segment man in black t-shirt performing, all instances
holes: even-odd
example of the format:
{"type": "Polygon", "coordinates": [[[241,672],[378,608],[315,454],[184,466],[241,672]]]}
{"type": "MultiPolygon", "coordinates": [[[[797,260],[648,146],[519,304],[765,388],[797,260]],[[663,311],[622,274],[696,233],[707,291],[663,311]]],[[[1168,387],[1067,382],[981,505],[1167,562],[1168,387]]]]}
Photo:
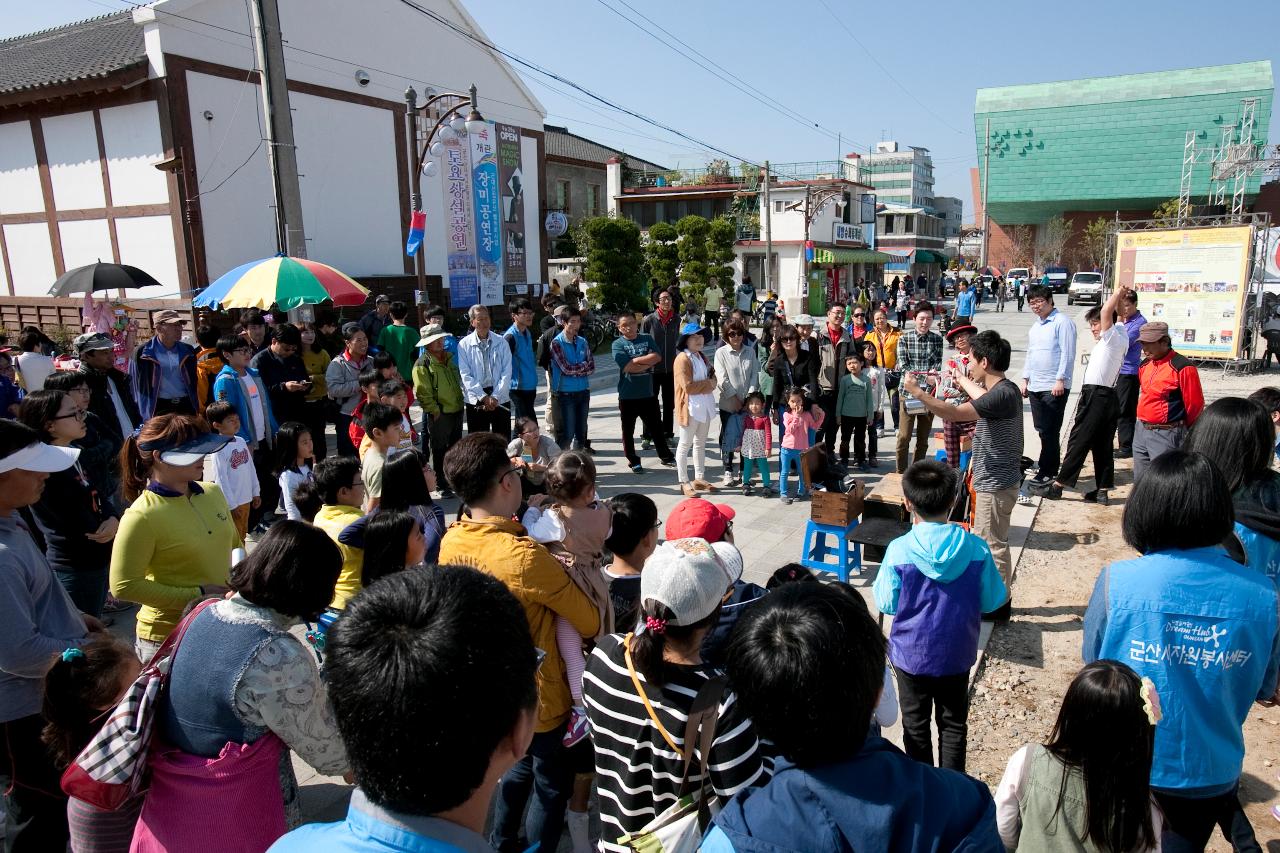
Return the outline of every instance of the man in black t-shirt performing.
{"type": "MultiPolygon", "coordinates": [[[[912,374],[904,374],[902,389],[923,403],[929,411],[947,421],[977,421],[972,449],[971,468],[976,499],[973,532],[987,542],[1006,587],[1012,591],[1013,573],[1008,543],[1011,513],[1015,504],[1022,475],[1020,465],[1023,448],[1023,404],[1020,388],[1005,377],[1011,358],[1011,344],[994,331],[984,331],[974,337],[968,377],[954,370],[950,374],[969,396],[969,402],[956,406],[937,399],[919,386],[912,374]]],[[[996,621],[1008,621],[1011,611],[1011,600],[985,618],[996,621]]]]}

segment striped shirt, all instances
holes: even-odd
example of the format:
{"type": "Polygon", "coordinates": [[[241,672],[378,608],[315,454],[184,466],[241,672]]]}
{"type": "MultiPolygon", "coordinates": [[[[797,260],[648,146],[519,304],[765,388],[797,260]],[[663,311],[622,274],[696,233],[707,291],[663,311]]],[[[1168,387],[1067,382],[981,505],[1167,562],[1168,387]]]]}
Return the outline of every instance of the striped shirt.
{"type": "MultiPolygon", "coordinates": [[[[651,719],[633,685],[625,663],[622,635],[611,635],[601,639],[588,660],[584,680],[584,694],[594,747],[602,830],[601,850],[625,853],[626,848],[613,843],[625,835],[638,831],[677,801],[683,766],[681,756],[673,751],[651,719]]],[[[709,764],[711,786],[717,795],[727,799],[746,787],[765,784],[772,768],[762,751],[750,719],[744,716],[733,692],[727,689],[721,700],[716,733],[709,764]]],[[[650,702],[666,730],[682,748],[687,715],[700,686],[717,672],[712,666],[667,665],[665,672],[666,683],[656,689],[639,676],[650,702]]],[[[695,784],[701,781],[695,763],[690,779],[695,784]]]]}

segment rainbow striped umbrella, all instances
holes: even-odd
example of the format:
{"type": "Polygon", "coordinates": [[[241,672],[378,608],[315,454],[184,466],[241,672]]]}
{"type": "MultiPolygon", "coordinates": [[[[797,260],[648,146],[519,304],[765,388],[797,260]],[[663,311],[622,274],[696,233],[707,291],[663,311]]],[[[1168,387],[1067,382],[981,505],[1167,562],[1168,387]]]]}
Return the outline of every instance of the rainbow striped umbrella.
{"type": "Polygon", "coordinates": [[[226,308],[254,308],[267,309],[274,305],[283,310],[291,310],[303,304],[317,304],[331,300],[335,306],[355,306],[364,303],[370,292],[347,275],[332,267],[313,260],[278,255],[273,257],[244,264],[226,273],[203,290],[193,301],[194,306],[220,310],[226,308]]]}

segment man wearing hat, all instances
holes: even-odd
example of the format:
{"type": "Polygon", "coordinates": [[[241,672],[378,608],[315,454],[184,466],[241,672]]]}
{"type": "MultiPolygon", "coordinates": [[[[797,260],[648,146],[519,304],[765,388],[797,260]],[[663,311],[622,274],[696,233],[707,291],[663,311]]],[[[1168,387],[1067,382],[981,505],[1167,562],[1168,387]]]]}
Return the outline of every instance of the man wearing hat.
{"type": "Polygon", "coordinates": [[[41,737],[45,721],[41,713],[44,676],[57,654],[76,654],[90,631],[104,631],[100,621],[79,613],[17,512],[39,501],[50,473],[72,467],[80,453],[80,449],[45,445],[33,429],[5,419],[0,422],[0,733],[5,747],[0,750],[0,784],[5,792],[7,850],[65,850],[68,838],[66,799],[59,786],[59,774],[41,737]]]}
{"type": "Polygon", "coordinates": [[[1138,481],[1151,461],[1163,454],[1180,447],[1188,431],[1204,408],[1204,399],[1197,367],[1172,349],[1168,324],[1163,322],[1148,322],[1140,328],[1138,337],[1144,357],[1139,369],[1139,394],[1133,446],[1134,482],[1138,481]]]}
{"type": "MultiPolygon", "coordinates": [[[[972,325],[965,323],[953,327],[946,335],[947,340],[956,348],[956,354],[947,360],[945,366],[949,370],[953,369],[961,375],[968,376],[970,364],[973,358],[971,348],[973,336],[977,334],[977,329],[972,325]]],[[[953,468],[958,468],[963,443],[966,439],[972,441],[976,427],[977,421],[957,421],[943,420],[943,436],[948,465],[953,468]]],[[[944,391],[943,399],[955,405],[967,401],[968,397],[957,383],[944,391]]]]}
{"type": "Polygon", "coordinates": [[[438,326],[423,326],[423,335],[417,344],[425,350],[411,371],[415,397],[424,412],[423,442],[429,442],[430,456],[443,497],[453,497],[444,466],[444,457],[447,450],[462,438],[463,399],[462,382],[456,360],[446,349],[446,340],[451,336],[438,326]]]}
{"type": "Polygon", "coordinates": [[[359,321],[360,326],[366,333],[371,345],[377,343],[383,329],[391,323],[392,319],[390,315],[391,300],[387,295],[381,294],[376,297],[374,309],[365,314],[359,321]]]}
{"type": "Polygon", "coordinates": [[[196,350],[180,340],[185,322],[176,310],[166,309],[156,312],[152,317],[154,336],[138,348],[131,364],[131,382],[141,418],[145,421],[157,415],[176,413],[193,415],[198,413],[196,350]]]}
{"type": "Polygon", "coordinates": [[[73,345],[80,362],[80,370],[87,380],[91,394],[88,410],[96,415],[107,429],[111,431],[116,444],[120,444],[143,422],[127,375],[114,366],[114,342],[109,335],[102,333],[86,333],[75,338],[73,345]]]}

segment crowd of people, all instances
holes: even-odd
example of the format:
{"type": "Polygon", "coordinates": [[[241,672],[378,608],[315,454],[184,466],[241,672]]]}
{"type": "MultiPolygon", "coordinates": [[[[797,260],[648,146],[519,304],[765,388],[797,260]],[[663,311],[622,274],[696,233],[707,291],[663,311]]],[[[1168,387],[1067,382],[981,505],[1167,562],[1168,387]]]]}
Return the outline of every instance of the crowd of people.
{"type": "Polygon", "coordinates": [[[156,312],[153,335],[118,370],[112,338],[91,333],[75,338],[76,370],[48,370],[32,358],[0,432],[0,694],[6,850],[140,851],[231,850],[558,850],[566,830],[574,850],[1202,849],[1218,825],[1237,849],[1258,849],[1237,795],[1250,705],[1276,701],[1280,656],[1276,579],[1280,574],[1280,389],[1205,404],[1194,365],[1172,350],[1167,325],[1142,320],[1134,292],[1121,289],[1085,316],[1095,336],[1065,454],[1057,444],[1077,364],[1074,325],[1038,285],[1025,296],[1035,317],[1020,384],[1010,376],[1011,342],[973,324],[978,302],[962,289],[944,341],[934,304],[914,294],[902,323],[889,320],[906,288],[869,288],[815,320],[775,314],[756,337],[737,291],[690,311],[676,288],[656,291],[651,314],[619,316],[613,346],[624,457],[637,476],[647,449],[676,471],[683,498],[664,518],[640,487],[602,499],[587,418],[595,363],[576,304],[548,298],[539,330],[533,304],[517,298],[501,334],[485,305],[467,311],[470,334],[452,336],[438,307],[413,329],[406,304],[381,297],[359,322],[271,323],[251,310],[226,334],[202,325],[189,345],[177,312],[156,312]],[[1085,614],[1082,662],[1045,744],[1016,745],[996,792],[965,774],[969,684],[982,622],[1010,619],[1014,578],[1008,529],[1024,478],[1023,399],[1042,441],[1029,491],[1059,499],[1092,453],[1095,487],[1084,499],[1107,504],[1117,458],[1133,454],[1135,488],[1124,503],[1123,538],[1140,556],[1104,568],[1085,614]],[[870,592],[875,610],[893,617],[886,636],[858,591],[793,563],[776,568],[765,588],[745,581],[731,507],[708,499],[723,488],[799,501],[823,479],[798,470],[817,455],[838,473],[874,470],[887,407],[897,432],[896,465],[913,527],[888,545],[870,592]],[[79,784],[144,685],[163,683],[142,719],[141,759],[147,779],[106,803],[79,784]],[[356,786],[345,821],[304,827],[292,758],[356,786]],[[138,604],[132,646],[107,630],[114,613],[138,604]],[[961,484],[973,489],[972,524],[951,522],[961,484]],[[927,458],[934,419],[944,422],[944,458],[927,458]],[[722,480],[710,477],[707,450],[715,422],[722,480]],[[880,736],[901,715],[904,751],[880,736]],[[594,838],[589,813],[593,790],[601,821],[594,838]],[[548,389],[546,410],[534,408],[540,379],[548,389]],[[451,525],[440,500],[458,505],[451,525]]]}

